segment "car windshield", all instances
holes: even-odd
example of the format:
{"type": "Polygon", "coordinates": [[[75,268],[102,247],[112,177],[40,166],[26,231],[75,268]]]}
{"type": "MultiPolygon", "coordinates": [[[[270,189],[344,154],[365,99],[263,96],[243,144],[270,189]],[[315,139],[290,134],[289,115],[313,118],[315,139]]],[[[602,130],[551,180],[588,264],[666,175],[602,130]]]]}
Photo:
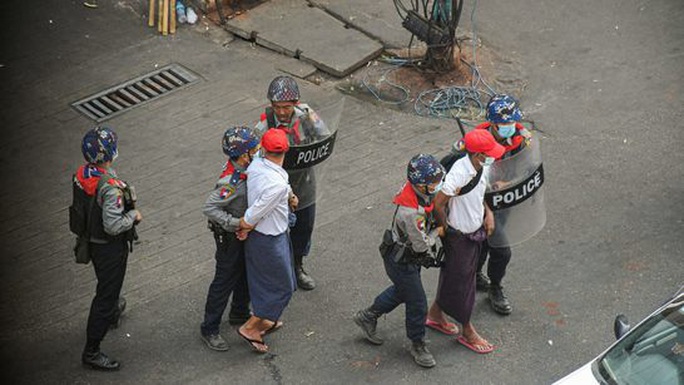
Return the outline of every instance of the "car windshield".
{"type": "Polygon", "coordinates": [[[607,384],[633,385],[666,384],[675,384],[684,385],[684,296],[680,296],[661,311],[630,332],[612,348],[598,361],[596,368],[607,384]]]}

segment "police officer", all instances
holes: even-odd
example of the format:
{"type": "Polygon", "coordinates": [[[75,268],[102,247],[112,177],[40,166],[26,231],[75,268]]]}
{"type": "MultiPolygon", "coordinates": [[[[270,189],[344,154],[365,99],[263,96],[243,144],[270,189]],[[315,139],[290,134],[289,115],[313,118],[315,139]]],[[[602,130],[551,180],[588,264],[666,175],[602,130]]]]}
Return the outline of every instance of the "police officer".
{"type": "MultiPolygon", "coordinates": [[[[505,159],[516,154],[529,144],[531,134],[520,122],[522,114],[517,101],[509,95],[494,95],[487,104],[486,111],[486,117],[488,121],[476,126],[476,129],[488,130],[498,143],[504,147],[506,153],[499,159],[505,159]]],[[[488,291],[488,296],[492,309],[499,314],[507,315],[513,311],[509,300],[503,291],[501,283],[505,275],[507,266],[511,258],[511,247],[491,247],[486,240],[482,246],[476,279],[478,289],[488,291]],[[489,255],[489,259],[486,276],[483,272],[483,268],[489,255]]]]}
{"type": "Polygon", "coordinates": [[[88,216],[90,257],[92,261],[97,279],[96,293],[91,305],[87,326],[87,340],[82,356],[83,364],[99,370],[118,370],[121,364],[100,351],[100,344],[110,327],[118,325],[118,320],[125,307],[125,302],[120,294],[126,270],[129,247],[134,237],[135,225],[143,219],[140,212],[134,208],[135,195],[129,185],[117,177],[112,165],[117,156],[117,135],[108,127],[96,127],[86,133],[82,141],[82,153],[87,163],[79,168],[74,178],[74,199],[95,199],[88,216]]]}
{"type": "Polygon", "coordinates": [[[206,200],[203,212],[209,219],[209,227],[213,232],[216,243],[216,270],[214,278],[209,288],[205,309],[204,321],[201,325],[201,338],[211,350],[228,351],[228,345],[219,333],[219,326],[229,298],[232,292],[232,300],[228,323],[235,325],[245,323],[250,317],[249,302],[250,302],[245,269],[244,241],[237,238],[236,233],[239,229],[240,220],[247,207],[246,169],[260,148],[260,136],[253,129],[245,127],[234,127],[226,130],[223,136],[222,145],[224,154],[229,158],[213,190],[206,200]]]}
{"type": "MultiPolygon", "coordinates": [[[[271,127],[285,131],[291,146],[302,145],[311,143],[330,134],[324,123],[308,105],[299,102],[300,94],[296,81],[291,76],[278,76],[270,83],[267,94],[271,104],[261,116],[257,128],[262,134],[271,127]]],[[[316,210],[315,203],[316,183],[314,170],[310,168],[301,170],[287,170],[294,194],[299,198],[300,205],[295,212],[296,218],[295,226],[290,229],[290,233],[294,256],[296,277],[298,286],[305,290],[311,290],[315,288],[315,280],[303,269],[303,259],[309,254],[316,210]]]]}
{"type": "Polygon", "coordinates": [[[404,302],[406,309],[406,317],[405,321],[407,337],[412,341],[411,353],[416,363],[420,366],[430,368],[436,365],[435,359],[425,345],[427,301],[420,274],[421,266],[429,267],[438,266],[432,249],[436,242],[436,238],[443,229],[438,229],[432,213],[434,207],[432,199],[437,191],[445,173],[443,166],[431,155],[419,154],[410,159],[407,169],[407,182],[393,200],[397,207],[392,223],[391,236],[392,240],[391,244],[382,255],[386,272],[392,282],[390,286],[377,296],[371,306],[356,313],[353,320],[364,332],[368,341],[378,346],[384,342],[376,333],[377,319],[382,315],[390,312],[404,302]]]}

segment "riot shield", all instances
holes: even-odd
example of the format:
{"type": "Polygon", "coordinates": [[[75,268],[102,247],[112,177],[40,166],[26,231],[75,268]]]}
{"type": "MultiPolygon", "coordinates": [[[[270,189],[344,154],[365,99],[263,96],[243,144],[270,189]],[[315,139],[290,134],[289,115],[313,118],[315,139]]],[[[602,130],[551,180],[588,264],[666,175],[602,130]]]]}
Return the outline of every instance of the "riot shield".
{"type": "Polygon", "coordinates": [[[494,213],[495,219],[495,232],[488,239],[490,246],[495,247],[515,246],[529,239],[542,229],[546,221],[546,212],[544,200],[544,174],[539,141],[538,137],[533,137],[527,146],[513,156],[497,161],[490,167],[490,171],[485,199],[494,213]]]}
{"type": "Polygon", "coordinates": [[[300,121],[299,127],[302,139],[299,144],[291,145],[285,157],[283,168],[288,172],[290,184],[295,194],[299,199],[299,210],[310,206],[315,203],[320,196],[321,189],[317,189],[317,183],[321,183],[320,177],[325,174],[321,171],[326,167],[325,162],[333,153],[337,130],[344,106],[344,99],[329,103],[318,110],[309,110],[310,112],[299,117],[300,121]]]}

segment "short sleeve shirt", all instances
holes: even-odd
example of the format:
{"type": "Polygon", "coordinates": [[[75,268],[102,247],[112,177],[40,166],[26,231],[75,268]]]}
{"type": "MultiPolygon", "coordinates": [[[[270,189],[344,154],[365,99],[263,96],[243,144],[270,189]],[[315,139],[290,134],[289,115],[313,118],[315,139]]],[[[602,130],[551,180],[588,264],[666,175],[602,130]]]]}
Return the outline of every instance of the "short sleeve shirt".
{"type": "Polygon", "coordinates": [[[477,172],[472,164],[469,156],[465,156],[455,162],[451,169],[446,176],[443,186],[441,190],[444,194],[451,197],[448,202],[448,211],[447,222],[449,226],[466,234],[475,232],[483,225],[484,211],[484,198],[487,182],[489,167],[484,167],[482,176],[478,184],[471,191],[464,195],[460,196],[456,195],[458,190],[467,184],[476,176],[477,172]]]}

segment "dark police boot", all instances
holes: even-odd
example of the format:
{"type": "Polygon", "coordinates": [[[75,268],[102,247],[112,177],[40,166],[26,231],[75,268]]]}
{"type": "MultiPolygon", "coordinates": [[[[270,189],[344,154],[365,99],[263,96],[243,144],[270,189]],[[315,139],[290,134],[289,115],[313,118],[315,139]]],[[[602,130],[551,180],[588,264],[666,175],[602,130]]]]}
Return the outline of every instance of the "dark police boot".
{"type": "Polygon", "coordinates": [[[207,346],[207,347],[215,351],[226,351],[230,349],[227,343],[220,334],[216,334],[207,335],[201,334],[202,341],[203,340],[207,346]]]}
{"type": "Polygon", "coordinates": [[[381,314],[377,313],[369,308],[367,309],[361,310],[356,313],[353,318],[354,322],[364,331],[366,339],[371,343],[375,345],[382,345],[384,342],[384,340],[378,336],[376,331],[377,325],[377,320],[381,314]]]}
{"type": "Polygon", "coordinates": [[[304,257],[300,256],[295,258],[295,270],[298,287],[304,290],[313,290],[315,287],[315,282],[313,278],[309,275],[307,273],[303,268],[303,258],[304,257]]]}
{"type": "Polygon", "coordinates": [[[120,364],[118,361],[111,359],[106,355],[98,350],[96,351],[87,351],[89,350],[83,352],[82,357],[82,361],[83,365],[89,366],[93,369],[97,370],[110,371],[115,371],[120,369],[120,364]]]}
{"type": "Polygon", "coordinates": [[[509,315],[512,311],[512,307],[508,299],[504,293],[501,286],[495,284],[491,284],[489,288],[488,295],[489,300],[490,304],[494,311],[502,315],[509,315]]]}
{"type": "Polygon", "coordinates": [[[424,341],[413,341],[411,349],[411,355],[413,356],[414,360],[419,366],[427,368],[431,368],[435,366],[436,362],[433,356],[429,351],[426,346],[424,341]]]}
{"type": "Polygon", "coordinates": [[[476,287],[477,291],[488,291],[490,285],[490,281],[486,275],[482,272],[478,271],[476,275],[476,287]]]}
{"type": "Polygon", "coordinates": [[[115,311],[114,317],[110,325],[110,329],[115,329],[119,327],[120,325],[120,318],[123,312],[125,311],[126,307],[126,301],[124,297],[120,297],[118,301],[117,308],[115,311]]]}

